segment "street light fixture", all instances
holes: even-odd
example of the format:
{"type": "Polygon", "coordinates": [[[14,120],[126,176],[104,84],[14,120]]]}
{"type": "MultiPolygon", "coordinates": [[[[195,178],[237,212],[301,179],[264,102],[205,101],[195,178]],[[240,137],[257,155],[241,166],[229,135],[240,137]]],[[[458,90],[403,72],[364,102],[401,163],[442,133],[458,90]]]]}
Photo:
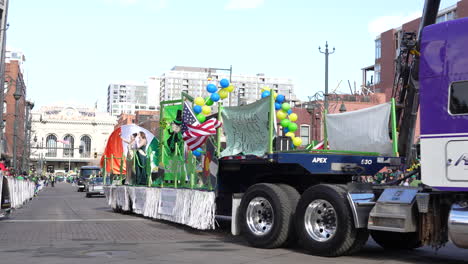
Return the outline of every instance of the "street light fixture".
{"type": "Polygon", "coordinates": [[[17,151],[17,147],[18,127],[18,119],[19,105],[19,101],[22,96],[22,95],[21,91],[22,87],[19,87],[18,82],[16,82],[16,88],[14,93],[13,96],[15,100],[15,105],[14,126],[13,147],[13,165],[15,173],[19,172],[18,171],[17,151]]]}

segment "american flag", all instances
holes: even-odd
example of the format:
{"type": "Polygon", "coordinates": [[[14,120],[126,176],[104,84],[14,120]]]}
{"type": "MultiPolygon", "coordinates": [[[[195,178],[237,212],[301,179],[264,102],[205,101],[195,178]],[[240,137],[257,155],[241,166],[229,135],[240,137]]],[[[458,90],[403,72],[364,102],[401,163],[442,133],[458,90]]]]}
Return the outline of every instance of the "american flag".
{"type": "Polygon", "coordinates": [[[222,125],[222,122],[220,122],[214,118],[208,120],[201,124],[197,120],[189,105],[184,101],[182,127],[183,139],[191,151],[195,150],[204,144],[208,137],[208,136],[216,134],[216,129],[222,125]]]}
{"type": "Polygon", "coordinates": [[[70,144],[70,141],[58,139],[57,142],[63,143],[64,144],[68,144],[66,145],[70,144]]]}

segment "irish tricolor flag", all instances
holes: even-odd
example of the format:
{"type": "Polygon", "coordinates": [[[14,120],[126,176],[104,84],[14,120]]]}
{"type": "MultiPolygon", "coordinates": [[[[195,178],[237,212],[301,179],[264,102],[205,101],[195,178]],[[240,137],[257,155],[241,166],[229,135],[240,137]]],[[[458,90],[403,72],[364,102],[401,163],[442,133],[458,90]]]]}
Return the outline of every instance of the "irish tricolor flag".
{"type": "MultiPolygon", "coordinates": [[[[107,141],[107,144],[101,160],[101,167],[104,167],[104,158],[106,158],[105,166],[108,173],[120,174],[120,167],[122,162],[122,174],[126,174],[126,164],[125,159],[128,154],[128,141],[130,141],[132,134],[137,133],[138,135],[140,131],[144,132],[148,143],[145,149],[147,156],[148,165],[147,172],[151,172],[157,165],[158,145],[158,140],[151,132],[141,127],[131,124],[133,125],[125,125],[118,128],[112,132],[107,141]]],[[[138,137],[136,141],[137,143],[139,138],[138,137]]]]}

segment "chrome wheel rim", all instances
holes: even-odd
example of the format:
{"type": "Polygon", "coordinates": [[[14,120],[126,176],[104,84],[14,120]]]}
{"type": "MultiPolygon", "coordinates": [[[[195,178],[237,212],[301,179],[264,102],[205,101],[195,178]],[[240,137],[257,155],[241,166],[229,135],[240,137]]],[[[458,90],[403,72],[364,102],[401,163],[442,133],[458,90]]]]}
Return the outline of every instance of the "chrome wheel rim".
{"type": "Polygon", "coordinates": [[[336,212],[333,206],[326,200],[319,199],[315,200],[309,204],[305,212],[304,222],[307,233],[311,237],[316,241],[323,242],[330,240],[335,234],[337,226],[337,219],[336,212]]]}
{"type": "Polygon", "coordinates": [[[246,215],[246,219],[247,225],[250,231],[256,235],[261,236],[268,234],[271,230],[274,223],[274,214],[273,209],[269,201],[262,197],[256,197],[250,201],[247,207],[246,215]]]}

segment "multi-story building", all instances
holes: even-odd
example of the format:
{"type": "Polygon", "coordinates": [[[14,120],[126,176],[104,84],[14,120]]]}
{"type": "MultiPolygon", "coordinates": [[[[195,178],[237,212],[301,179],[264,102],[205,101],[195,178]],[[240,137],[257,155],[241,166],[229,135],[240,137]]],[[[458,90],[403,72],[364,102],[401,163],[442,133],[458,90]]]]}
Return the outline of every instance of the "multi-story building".
{"type": "Polygon", "coordinates": [[[7,166],[14,166],[14,162],[13,159],[16,151],[17,170],[21,169],[17,166],[20,164],[23,157],[26,126],[25,118],[26,112],[26,100],[27,92],[25,82],[23,78],[23,71],[21,66],[24,60],[22,55],[19,59],[10,57],[6,60],[5,67],[4,102],[3,105],[3,119],[5,123],[3,144],[2,149],[3,149],[2,158],[5,159],[7,166]]]}
{"type": "Polygon", "coordinates": [[[96,108],[80,106],[54,105],[41,107],[38,111],[32,111],[31,155],[32,167],[39,172],[51,171],[58,172],[66,172],[68,169],[75,170],[84,165],[97,165],[107,143],[108,138],[114,129],[116,122],[116,117],[104,112],[98,112],[96,108]]]}
{"type": "Polygon", "coordinates": [[[180,98],[182,92],[186,92],[192,96],[197,97],[199,96],[206,97],[210,94],[205,90],[208,83],[213,83],[219,86],[219,81],[224,78],[229,80],[230,77],[235,88],[234,92],[230,93],[229,98],[224,100],[224,104],[234,106],[240,103],[245,104],[253,102],[261,98],[261,89],[266,86],[270,87],[279,93],[285,95],[287,100],[296,100],[294,93],[294,86],[293,81],[289,78],[282,78],[273,76],[269,76],[261,73],[253,75],[241,74],[232,74],[232,77],[229,71],[223,70],[218,70],[210,68],[193,67],[179,66],[174,66],[171,70],[166,72],[160,77],[161,81],[160,101],[172,100],[180,98]],[[210,76],[211,81],[207,81],[210,76]]]}
{"type": "Polygon", "coordinates": [[[122,114],[133,114],[139,110],[155,110],[159,109],[159,78],[152,77],[145,83],[129,83],[131,82],[113,83],[109,84],[107,96],[107,112],[116,117],[122,114]]]}
{"type": "MultiPolygon", "coordinates": [[[[401,38],[404,32],[417,32],[419,28],[421,18],[417,18],[400,26],[400,27],[387,30],[376,37],[375,44],[375,64],[371,66],[362,69],[363,71],[363,88],[375,92],[386,93],[387,101],[390,99],[392,92],[395,73],[395,59],[399,52],[399,47],[401,38]],[[373,71],[373,76],[369,73],[373,71]]],[[[438,23],[468,16],[468,0],[461,0],[454,5],[439,11],[436,22],[438,23]]]]}

